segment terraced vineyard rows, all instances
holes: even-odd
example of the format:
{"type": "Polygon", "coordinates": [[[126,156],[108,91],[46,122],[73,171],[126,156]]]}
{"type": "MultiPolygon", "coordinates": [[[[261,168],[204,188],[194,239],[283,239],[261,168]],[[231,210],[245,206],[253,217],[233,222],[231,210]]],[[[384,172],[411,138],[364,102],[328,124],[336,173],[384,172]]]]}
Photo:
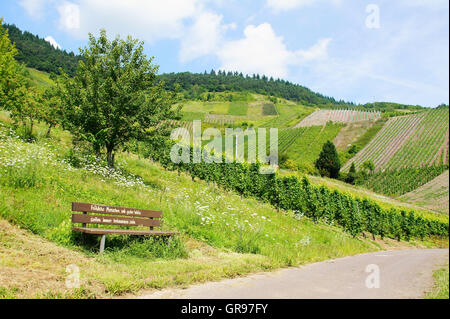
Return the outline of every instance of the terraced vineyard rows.
{"type": "Polygon", "coordinates": [[[337,123],[348,123],[375,120],[379,119],[381,116],[380,112],[359,111],[349,110],[318,110],[311,114],[296,125],[296,128],[303,127],[315,126],[320,125],[324,125],[329,121],[337,123]]]}
{"type": "Polygon", "coordinates": [[[235,120],[236,120],[236,116],[231,116],[227,115],[225,116],[223,115],[207,114],[206,113],[204,121],[208,123],[221,125],[224,126],[228,124],[234,124],[235,120]]]}
{"type": "Polygon", "coordinates": [[[305,131],[306,131],[306,128],[297,128],[299,129],[293,128],[295,129],[283,129],[279,131],[279,145],[278,149],[280,153],[283,153],[287,151],[290,146],[294,143],[296,139],[300,138],[305,131]]]}
{"type": "Polygon", "coordinates": [[[448,145],[449,123],[449,113],[448,109],[437,109],[429,111],[417,127],[413,135],[406,141],[401,149],[393,155],[384,167],[387,169],[395,169],[405,167],[419,167],[444,164],[448,162],[448,145]]]}
{"type": "Polygon", "coordinates": [[[449,171],[447,171],[421,187],[400,197],[400,199],[409,203],[418,205],[437,211],[444,213],[448,215],[449,213],[449,171]]]}
{"type": "Polygon", "coordinates": [[[413,115],[391,118],[370,143],[353,158],[345,164],[342,171],[348,171],[350,164],[354,162],[357,169],[365,161],[370,160],[374,162],[376,171],[385,170],[393,170],[405,167],[422,167],[426,166],[448,164],[448,134],[449,122],[448,118],[449,114],[448,108],[444,109],[436,109],[413,115]]]}
{"type": "Polygon", "coordinates": [[[438,166],[415,168],[410,167],[389,171],[381,171],[370,176],[362,184],[363,186],[377,193],[396,197],[412,191],[420,187],[441,174],[449,168],[446,164],[438,166]]]}
{"type": "Polygon", "coordinates": [[[188,131],[184,134],[182,135],[182,139],[190,137],[189,136],[189,134],[192,134],[193,124],[193,122],[191,121],[183,121],[172,120],[168,121],[169,126],[175,129],[176,128],[184,128],[188,131]]]}
{"type": "Polygon", "coordinates": [[[324,144],[328,141],[332,141],[338,134],[343,124],[334,124],[330,123],[324,126],[316,126],[282,130],[279,132],[279,153],[286,153],[290,159],[291,159],[302,165],[306,165],[313,166],[314,162],[317,158],[324,144]]]}
{"type": "Polygon", "coordinates": [[[423,113],[413,115],[391,118],[372,140],[352,159],[345,164],[342,169],[342,170],[347,172],[353,162],[358,170],[364,161],[370,160],[374,162],[376,171],[382,169],[382,163],[384,163],[393,155],[414,132],[416,127],[426,114],[423,113]]]}

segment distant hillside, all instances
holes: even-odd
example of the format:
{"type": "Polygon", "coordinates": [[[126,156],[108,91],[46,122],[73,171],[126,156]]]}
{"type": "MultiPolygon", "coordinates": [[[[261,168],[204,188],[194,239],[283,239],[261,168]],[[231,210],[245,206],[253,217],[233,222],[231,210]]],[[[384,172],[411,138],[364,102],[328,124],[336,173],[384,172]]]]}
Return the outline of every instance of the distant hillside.
{"type": "Polygon", "coordinates": [[[163,74],[159,77],[166,83],[166,89],[173,89],[177,83],[186,94],[186,98],[191,99],[197,99],[203,92],[245,91],[278,97],[302,103],[306,105],[353,105],[353,103],[338,101],[331,97],[327,97],[314,92],[307,88],[281,79],[274,79],[271,77],[261,76],[257,74],[252,76],[246,75],[245,77],[242,73],[219,71],[216,73],[213,69],[210,73],[192,73],[188,72],[163,74]]]}
{"type": "Polygon", "coordinates": [[[4,24],[3,26],[9,30],[9,35],[10,39],[15,45],[18,50],[16,58],[19,62],[23,62],[26,66],[49,73],[59,73],[59,68],[61,68],[70,75],[74,75],[79,61],[81,57],[76,55],[72,52],[68,53],[62,50],[56,49],[49,43],[43,39],[27,31],[23,32],[14,25],[4,24]]]}
{"type": "Polygon", "coordinates": [[[445,171],[445,172],[426,184],[415,190],[400,197],[402,200],[431,209],[437,211],[447,214],[449,214],[449,170],[445,171]]]}

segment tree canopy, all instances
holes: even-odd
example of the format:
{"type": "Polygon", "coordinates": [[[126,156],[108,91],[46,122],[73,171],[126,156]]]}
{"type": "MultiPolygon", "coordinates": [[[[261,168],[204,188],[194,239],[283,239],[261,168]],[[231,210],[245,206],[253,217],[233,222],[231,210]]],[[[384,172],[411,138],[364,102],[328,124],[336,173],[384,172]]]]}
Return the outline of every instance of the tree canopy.
{"type": "Polygon", "coordinates": [[[63,125],[77,137],[90,143],[95,151],[99,153],[106,149],[107,161],[110,166],[114,166],[114,152],[125,143],[132,139],[144,139],[156,131],[155,127],[162,120],[176,117],[175,112],[171,109],[173,94],[165,91],[162,82],[155,83],[158,66],[151,64],[153,58],[148,59],[143,52],[143,43],[128,37],[125,41],[118,36],[111,42],[107,37],[105,30],[101,30],[99,38],[89,35],[89,45],[81,51],[83,59],[79,64],[76,74],[72,79],[64,72],[57,82],[59,93],[62,103],[63,125]]]}
{"type": "Polygon", "coordinates": [[[331,141],[327,141],[324,145],[319,157],[315,162],[315,166],[319,171],[322,176],[333,178],[339,178],[339,173],[341,166],[338,154],[335,146],[331,141]]]}

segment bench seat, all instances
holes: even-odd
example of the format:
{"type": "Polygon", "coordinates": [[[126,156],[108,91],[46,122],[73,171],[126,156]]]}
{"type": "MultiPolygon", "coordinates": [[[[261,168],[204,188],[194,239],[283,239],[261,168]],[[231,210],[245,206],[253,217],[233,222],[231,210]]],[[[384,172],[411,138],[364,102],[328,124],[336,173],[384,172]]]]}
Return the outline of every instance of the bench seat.
{"type": "Polygon", "coordinates": [[[180,233],[174,232],[159,231],[149,230],[139,230],[117,229],[94,228],[77,227],[73,227],[72,230],[88,234],[95,234],[99,235],[108,234],[114,234],[131,235],[135,235],[162,236],[168,236],[177,235],[180,233]]]}

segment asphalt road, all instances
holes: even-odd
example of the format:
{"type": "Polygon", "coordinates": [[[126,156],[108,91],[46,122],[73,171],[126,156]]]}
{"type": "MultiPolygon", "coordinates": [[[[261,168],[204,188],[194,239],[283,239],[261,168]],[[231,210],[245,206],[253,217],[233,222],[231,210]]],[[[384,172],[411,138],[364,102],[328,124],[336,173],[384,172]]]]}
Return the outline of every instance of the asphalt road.
{"type": "Polygon", "coordinates": [[[449,254],[449,249],[416,249],[414,250],[404,250],[386,251],[353,256],[311,264],[297,268],[284,269],[275,272],[258,274],[246,277],[202,284],[183,289],[166,289],[150,294],[142,296],[141,298],[150,298],[213,299],[217,298],[230,299],[275,299],[279,298],[294,299],[302,299],[343,298],[348,299],[361,298],[366,299],[389,298],[422,298],[427,290],[431,288],[433,284],[432,271],[448,262],[449,254]]]}

